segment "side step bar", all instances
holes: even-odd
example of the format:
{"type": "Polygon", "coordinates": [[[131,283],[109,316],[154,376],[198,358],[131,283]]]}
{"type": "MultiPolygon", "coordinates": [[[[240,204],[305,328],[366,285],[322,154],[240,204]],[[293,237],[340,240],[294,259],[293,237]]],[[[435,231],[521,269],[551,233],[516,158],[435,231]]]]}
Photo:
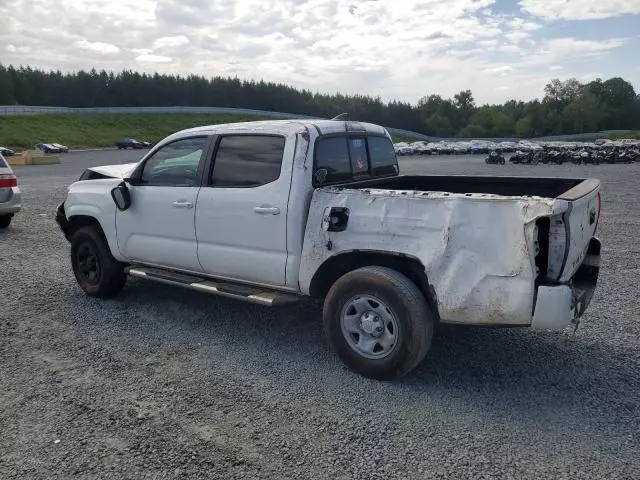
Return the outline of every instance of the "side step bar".
{"type": "Polygon", "coordinates": [[[295,295],[256,287],[210,280],[205,278],[154,268],[140,266],[126,267],[126,273],[133,277],[143,278],[157,282],[226,297],[232,298],[266,306],[275,307],[299,302],[300,297],[295,295]]]}

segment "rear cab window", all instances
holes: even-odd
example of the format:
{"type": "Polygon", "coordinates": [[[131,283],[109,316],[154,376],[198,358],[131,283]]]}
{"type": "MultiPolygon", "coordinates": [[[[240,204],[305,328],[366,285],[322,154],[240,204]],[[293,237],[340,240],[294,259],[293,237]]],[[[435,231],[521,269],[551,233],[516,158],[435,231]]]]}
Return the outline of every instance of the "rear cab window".
{"type": "Polygon", "coordinates": [[[342,135],[321,137],[316,141],[314,156],[314,186],[320,186],[394,175],[398,173],[398,166],[393,145],[387,137],[380,136],[354,135],[342,135]]]}

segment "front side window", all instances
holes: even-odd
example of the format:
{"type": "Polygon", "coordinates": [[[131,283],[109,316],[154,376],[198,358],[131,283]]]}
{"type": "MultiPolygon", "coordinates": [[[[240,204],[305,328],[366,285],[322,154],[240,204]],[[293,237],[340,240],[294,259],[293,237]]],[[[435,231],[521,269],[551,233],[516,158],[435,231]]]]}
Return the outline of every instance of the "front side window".
{"type": "Polygon", "coordinates": [[[254,135],[235,135],[222,137],[217,150],[212,175],[210,179],[210,185],[220,187],[254,187],[270,183],[278,179],[280,175],[285,145],[285,138],[278,136],[254,135]]]}
{"type": "Polygon", "coordinates": [[[173,186],[190,187],[198,185],[198,171],[208,137],[192,137],[175,141],[160,148],[145,163],[141,177],[141,185],[154,186],[173,186]]]}

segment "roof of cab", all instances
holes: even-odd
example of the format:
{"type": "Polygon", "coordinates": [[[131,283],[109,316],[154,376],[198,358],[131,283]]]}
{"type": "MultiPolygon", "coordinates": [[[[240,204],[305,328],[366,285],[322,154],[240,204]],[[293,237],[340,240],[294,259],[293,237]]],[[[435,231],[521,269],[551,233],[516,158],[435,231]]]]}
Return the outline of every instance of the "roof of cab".
{"type": "Polygon", "coordinates": [[[255,133],[284,134],[284,135],[296,133],[304,129],[317,131],[318,134],[323,135],[344,132],[360,132],[379,135],[387,135],[387,131],[383,127],[369,123],[338,120],[308,119],[296,119],[294,120],[277,120],[255,121],[236,123],[212,125],[192,128],[175,133],[170,137],[180,137],[194,133],[207,134],[236,133],[255,133]]]}

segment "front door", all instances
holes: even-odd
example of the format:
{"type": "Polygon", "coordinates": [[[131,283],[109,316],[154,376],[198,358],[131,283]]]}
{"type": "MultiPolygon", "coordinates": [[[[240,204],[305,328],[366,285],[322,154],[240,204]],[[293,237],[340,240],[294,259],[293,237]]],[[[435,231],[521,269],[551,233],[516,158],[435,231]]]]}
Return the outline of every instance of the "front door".
{"type": "Polygon", "coordinates": [[[131,196],[131,206],[127,211],[117,211],[116,222],[118,245],[120,252],[131,261],[183,269],[197,272],[202,270],[198,261],[195,231],[195,208],[200,187],[207,141],[206,136],[179,139],[162,147],[146,160],[133,185],[129,185],[131,196]]]}
{"type": "Polygon", "coordinates": [[[285,285],[285,275],[287,256],[287,212],[291,178],[291,161],[283,163],[284,152],[287,145],[287,158],[293,157],[295,139],[286,140],[283,136],[255,135],[229,135],[219,138],[212,172],[200,191],[196,211],[196,232],[198,240],[198,257],[205,272],[220,277],[277,286],[285,285]]]}

